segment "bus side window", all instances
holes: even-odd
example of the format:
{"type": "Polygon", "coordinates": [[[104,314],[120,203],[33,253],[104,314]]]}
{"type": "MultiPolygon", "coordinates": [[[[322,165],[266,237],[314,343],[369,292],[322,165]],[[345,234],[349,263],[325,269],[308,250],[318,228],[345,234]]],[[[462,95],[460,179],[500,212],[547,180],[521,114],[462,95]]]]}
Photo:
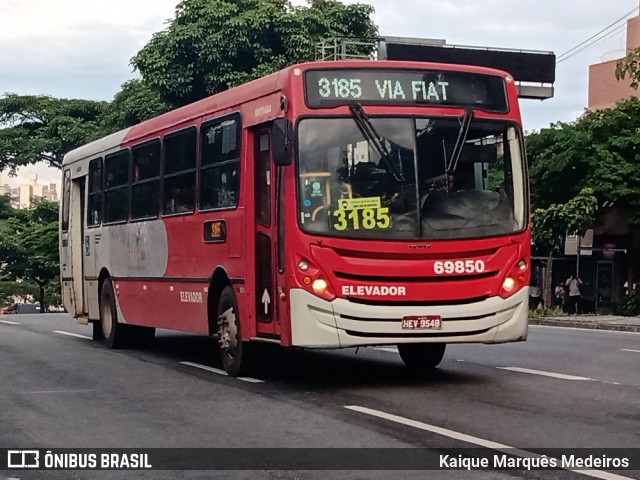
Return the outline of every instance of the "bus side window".
{"type": "Polygon", "coordinates": [[[228,117],[203,124],[200,132],[201,154],[199,206],[201,210],[220,208],[235,207],[239,200],[240,171],[241,131],[240,119],[238,115],[234,115],[230,118],[228,117]]]}
{"type": "Polygon", "coordinates": [[[104,210],[104,222],[115,222],[126,221],[129,216],[129,156],[129,150],[125,149],[105,157],[104,210]]]}
{"type": "Polygon", "coordinates": [[[159,200],[160,168],[160,140],[155,140],[141,145],[134,146],[132,150],[132,176],[133,174],[131,193],[131,218],[136,219],[153,218],[157,217],[159,200]]]}
{"type": "Polygon", "coordinates": [[[91,161],[89,165],[88,205],[87,212],[87,226],[95,226],[100,225],[102,218],[103,189],[102,178],[102,158],[98,158],[91,161]]]}
{"type": "Polygon", "coordinates": [[[195,205],[196,139],[196,129],[192,127],[182,131],[168,135],[164,138],[164,160],[165,158],[163,201],[163,214],[168,215],[179,213],[190,213],[194,211],[195,205]]]}

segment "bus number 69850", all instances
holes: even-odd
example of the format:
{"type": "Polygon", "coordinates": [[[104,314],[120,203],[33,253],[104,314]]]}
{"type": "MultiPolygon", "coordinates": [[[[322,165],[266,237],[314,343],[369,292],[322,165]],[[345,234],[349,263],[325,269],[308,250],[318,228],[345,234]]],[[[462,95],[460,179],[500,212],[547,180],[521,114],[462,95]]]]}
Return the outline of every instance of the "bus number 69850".
{"type": "Polygon", "coordinates": [[[449,274],[477,273],[481,273],[485,271],[485,262],[482,260],[466,260],[464,261],[460,260],[458,261],[436,261],[434,264],[434,273],[438,275],[449,274]]]}

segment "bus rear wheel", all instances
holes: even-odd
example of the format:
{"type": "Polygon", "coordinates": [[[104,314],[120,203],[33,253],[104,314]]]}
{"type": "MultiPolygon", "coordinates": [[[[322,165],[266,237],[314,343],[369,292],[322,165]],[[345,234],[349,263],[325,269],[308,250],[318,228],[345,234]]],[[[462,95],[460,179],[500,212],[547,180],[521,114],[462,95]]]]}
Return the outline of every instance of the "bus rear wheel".
{"type": "Polygon", "coordinates": [[[446,347],[446,343],[425,343],[423,344],[398,344],[398,349],[400,356],[404,363],[410,370],[421,371],[433,369],[437,367],[443,358],[446,347]]]}
{"type": "Polygon", "coordinates": [[[100,325],[105,341],[107,347],[111,349],[121,348],[125,346],[127,333],[126,326],[119,322],[117,313],[115,293],[110,279],[106,279],[103,284],[100,296],[100,325]]]}
{"type": "Polygon", "coordinates": [[[235,377],[245,375],[250,369],[250,364],[252,355],[251,346],[248,342],[242,340],[240,318],[234,291],[231,286],[227,286],[222,290],[218,306],[218,319],[217,323],[220,348],[220,358],[224,369],[231,376],[235,377]]]}

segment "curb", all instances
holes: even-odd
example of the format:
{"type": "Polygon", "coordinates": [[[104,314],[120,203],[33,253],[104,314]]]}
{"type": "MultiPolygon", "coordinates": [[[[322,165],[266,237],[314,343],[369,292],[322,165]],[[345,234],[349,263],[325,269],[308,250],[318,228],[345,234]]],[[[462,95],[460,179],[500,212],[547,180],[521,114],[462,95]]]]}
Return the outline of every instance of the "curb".
{"type": "Polygon", "coordinates": [[[553,326],[601,330],[628,332],[640,332],[640,325],[616,323],[589,321],[577,321],[553,319],[546,319],[543,318],[539,319],[529,319],[529,324],[532,325],[553,326]]]}

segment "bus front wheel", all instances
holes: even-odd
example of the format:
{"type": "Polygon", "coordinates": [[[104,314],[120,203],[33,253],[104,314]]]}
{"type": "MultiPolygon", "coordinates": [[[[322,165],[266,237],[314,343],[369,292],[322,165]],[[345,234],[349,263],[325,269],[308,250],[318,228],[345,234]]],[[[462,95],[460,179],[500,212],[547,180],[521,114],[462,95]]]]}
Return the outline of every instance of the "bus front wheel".
{"type": "Polygon", "coordinates": [[[100,324],[107,348],[113,349],[122,348],[125,343],[125,338],[127,333],[126,326],[118,322],[115,293],[111,280],[107,278],[102,287],[100,298],[100,324]]]}
{"type": "Polygon", "coordinates": [[[412,370],[427,370],[436,368],[441,361],[444,355],[446,347],[446,343],[426,343],[422,344],[398,344],[398,350],[401,358],[406,366],[412,370]]]}
{"type": "Polygon", "coordinates": [[[252,355],[250,343],[242,340],[240,318],[234,291],[231,286],[227,286],[222,290],[218,306],[218,334],[220,347],[219,351],[222,364],[224,369],[229,375],[235,377],[245,375],[250,369],[250,363],[252,355]]]}

